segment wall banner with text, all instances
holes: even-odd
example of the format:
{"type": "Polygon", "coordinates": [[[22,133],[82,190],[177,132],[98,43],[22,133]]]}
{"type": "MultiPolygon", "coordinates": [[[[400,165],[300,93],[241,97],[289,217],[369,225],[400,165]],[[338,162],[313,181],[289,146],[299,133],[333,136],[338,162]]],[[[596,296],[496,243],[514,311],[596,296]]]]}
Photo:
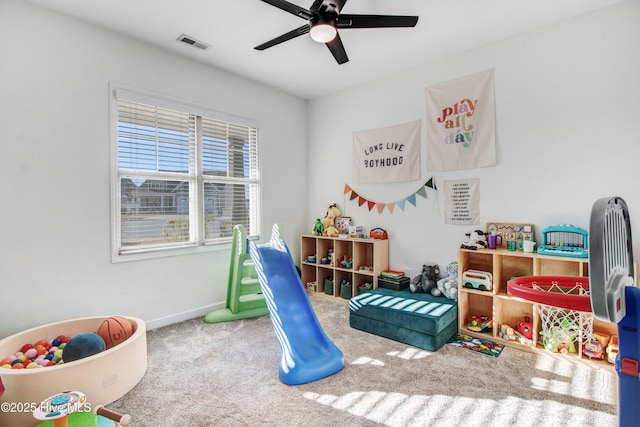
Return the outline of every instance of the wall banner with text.
{"type": "Polygon", "coordinates": [[[353,132],[353,183],[385,183],[418,180],[421,174],[420,161],[421,129],[421,121],[415,121],[384,128],[373,129],[353,132]]]}
{"type": "Polygon", "coordinates": [[[468,179],[464,180],[454,180],[444,181],[445,224],[462,225],[466,225],[479,224],[480,213],[479,212],[479,179],[468,179]]]}
{"type": "Polygon", "coordinates": [[[494,78],[494,70],[492,69],[454,80],[432,85],[425,89],[427,121],[426,125],[427,139],[427,171],[451,171],[492,166],[496,165],[496,129],[494,78]]]}

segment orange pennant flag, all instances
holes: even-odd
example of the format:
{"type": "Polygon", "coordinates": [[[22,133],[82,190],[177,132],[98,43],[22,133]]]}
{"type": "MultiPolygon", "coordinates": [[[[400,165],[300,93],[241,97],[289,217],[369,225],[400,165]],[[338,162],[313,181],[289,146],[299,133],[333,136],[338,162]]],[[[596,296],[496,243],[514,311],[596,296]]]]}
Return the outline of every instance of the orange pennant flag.
{"type": "Polygon", "coordinates": [[[359,196],[355,191],[352,191],[350,196],[350,200],[352,200],[359,196]]]}
{"type": "Polygon", "coordinates": [[[345,194],[352,190],[350,186],[347,184],[345,184],[344,191],[343,195],[344,194],[345,194]]]}
{"type": "Polygon", "coordinates": [[[358,206],[362,206],[366,200],[366,199],[363,198],[359,196],[358,199],[358,206]]]}
{"type": "Polygon", "coordinates": [[[372,201],[367,201],[368,206],[368,210],[371,211],[371,210],[376,203],[372,201]]]}

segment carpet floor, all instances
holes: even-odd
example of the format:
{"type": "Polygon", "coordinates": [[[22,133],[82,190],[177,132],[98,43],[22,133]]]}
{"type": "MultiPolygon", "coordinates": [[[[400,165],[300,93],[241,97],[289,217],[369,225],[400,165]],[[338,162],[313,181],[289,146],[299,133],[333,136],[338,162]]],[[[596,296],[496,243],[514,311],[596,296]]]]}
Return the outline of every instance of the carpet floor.
{"type": "Polygon", "coordinates": [[[336,374],[310,384],[287,386],[278,380],[278,369],[281,353],[269,316],[209,325],[200,318],[148,331],[148,370],[139,384],[126,395],[107,407],[132,416],[131,426],[178,426],[182,427],[235,426],[470,426],[595,426],[617,426],[617,376],[613,370],[598,369],[551,354],[535,354],[506,347],[499,358],[489,357],[449,344],[433,353],[350,328],[348,305],[312,295],[311,302],[325,332],[344,354],[345,368],[336,374]]]}

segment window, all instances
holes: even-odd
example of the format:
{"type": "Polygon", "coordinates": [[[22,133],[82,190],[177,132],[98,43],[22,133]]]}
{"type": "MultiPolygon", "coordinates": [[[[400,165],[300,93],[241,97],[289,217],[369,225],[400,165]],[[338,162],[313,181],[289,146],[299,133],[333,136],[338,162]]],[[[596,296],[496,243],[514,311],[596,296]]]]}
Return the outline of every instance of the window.
{"type": "Polygon", "coordinates": [[[115,132],[113,156],[114,183],[113,234],[114,255],[166,252],[170,250],[199,247],[231,240],[233,226],[242,224],[250,236],[259,236],[259,190],[257,144],[257,126],[246,119],[209,111],[200,107],[115,88],[115,132]]]}

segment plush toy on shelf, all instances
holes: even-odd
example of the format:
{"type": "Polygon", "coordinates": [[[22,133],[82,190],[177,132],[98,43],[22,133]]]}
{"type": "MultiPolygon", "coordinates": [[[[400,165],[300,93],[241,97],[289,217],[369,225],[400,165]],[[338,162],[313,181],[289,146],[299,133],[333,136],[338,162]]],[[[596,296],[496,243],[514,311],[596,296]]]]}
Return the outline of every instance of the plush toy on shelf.
{"type": "Polygon", "coordinates": [[[488,246],[486,234],[483,230],[475,230],[469,233],[465,233],[468,239],[461,244],[461,249],[470,249],[475,250],[480,249],[484,249],[488,246]]]}
{"type": "Polygon", "coordinates": [[[437,283],[440,273],[439,268],[437,264],[431,265],[424,264],[422,269],[421,274],[413,278],[410,283],[410,290],[415,293],[430,293],[434,296],[441,296],[442,292],[438,288],[437,283]]]}
{"type": "Polygon", "coordinates": [[[336,219],[341,216],[341,212],[335,203],[328,207],[325,217],[321,221],[324,228],[323,235],[327,236],[336,237],[339,235],[338,229],[336,227],[336,219]]]}
{"type": "Polygon", "coordinates": [[[437,281],[437,287],[445,297],[453,300],[457,301],[458,293],[458,262],[455,261],[448,264],[445,268],[445,272],[447,276],[437,281]]]}

